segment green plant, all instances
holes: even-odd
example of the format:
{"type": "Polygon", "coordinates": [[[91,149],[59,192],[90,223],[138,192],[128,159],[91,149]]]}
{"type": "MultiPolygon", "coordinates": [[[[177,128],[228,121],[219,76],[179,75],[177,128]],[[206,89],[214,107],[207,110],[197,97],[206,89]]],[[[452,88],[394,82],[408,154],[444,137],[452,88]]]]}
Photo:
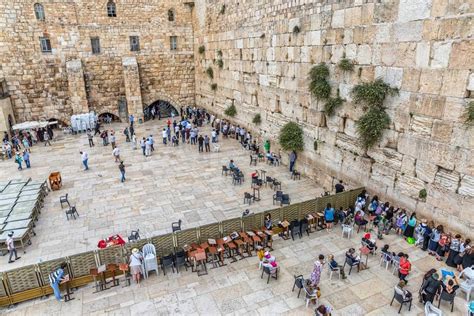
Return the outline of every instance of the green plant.
{"type": "Polygon", "coordinates": [[[300,27],[297,25],[296,24],[293,28],[293,33],[296,34],[300,33],[300,27]]]}
{"type": "Polygon", "coordinates": [[[390,119],[387,113],[382,108],[374,107],[370,107],[367,112],[360,117],[359,121],[356,122],[357,131],[362,144],[366,149],[371,147],[380,140],[383,134],[384,129],[388,128],[390,123],[390,119]]]}
{"type": "Polygon", "coordinates": [[[313,143],[313,148],[316,152],[318,148],[318,142],[316,139],[313,143]]]}
{"type": "Polygon", "coordinates": [[[465,113],[466,117],[466,121],[465,122],[470,125],[474,124],[474,101],[470,101],[472,102],[469,102],[466,108],[465,113]]]}
{"type": "Polygon", "coordinates": [[[219,50],[218,49],[217,54],[218,57],[222,57],[222,52],[223,51],[219,50]]]}
{"type": "Polygon", "coordinates": [[[208,67],[206,70],[207,75],[212,79],[214,78],[214,75],[212,67],[208,67]]]}
{"type": "Polygon", "coordinates": [[[427,195],[427,193],[426,189],[422,189],[419,191],[419,195],[418,195],[420,199],[424,199],[422,200],[426,199],[427,195]]]}
{"type": "Polygon", "coordinates": [[[224,114],[228,116],[233,117],[237,114],[237,111],[235,105],[234,106],[233,104],[229,106],[224,112],[224,114]]]}
{"type": "Polygon", "coordinates": [[[222,15],[225,13],[226,9],[226,5],[224,3],[221,7],[220,12],[221,16],[222,15]]]}
{"type": "Polygon", "coordinates": [[[279,138],[279,142],[283,150],[303,151],[304,148],[303,131],[297,123],[293,122],[288,122],[290,123],[285,124],[280,131],[279,138]]]}
{"type": "Polygon", "coordinates": [[[327,79],[329,76],[329,69],[326,64],[322,63],[312,67],[309,73],[310,83],[309,88],[312,95],[318,99],[329,99],[331,92],[331,88],[327,79]]]}
{"type": "Polygon", "coordinates": [[[324,106],[324,111],[326,114],[326,115],[330,116],[334,115],[336,109],[342,105],[344,101],[343,99],[338,96],[336,97],[330,97],[327,101],[324,106]]]}
{"type": "Polygon", "coordinates": [[[222,59],[218,59],[216,62],[218,66],[218,67],[222,69],[224,65],[224,63],[222,59]]]}
{"type": "Polygon", "coordinates": [[[259,114],[255,114],[255,116],[253,118],[252,122],[257,125],[259,125],[261,122],[261,115],[259,114]]]}
{"type": "Polygon", "coordinates": [[[202,45],[198,48],[199,54],[204,54],[205,50],[205,46],[202,45]]]}
{"type": "Polygon", "coordinates": [[[213,91],[217,90],[217,85],[218,84],[214,83],[212,84],[211,85],[211,90],[213,91]]]}
{"type": "Polygon", "coordinates": [[[342,58],[338,64],[338,68],[342,70],[343,71],[352,72],[354,69],[354,62],[351,60],[344,57],[345,58],[342,58]]]}
{"type": "Polygon", "coordinates": [[[358,85],[354,87],[352,91],[354,98],[355,103],[365,103],[371,107],[382,107],[384,101],[387,95],[394,95],[398,93],[398,89],[390,87],[389,85],[385,83],[382,79],[379,78],[372,82],[364,83],[358,85]]]}

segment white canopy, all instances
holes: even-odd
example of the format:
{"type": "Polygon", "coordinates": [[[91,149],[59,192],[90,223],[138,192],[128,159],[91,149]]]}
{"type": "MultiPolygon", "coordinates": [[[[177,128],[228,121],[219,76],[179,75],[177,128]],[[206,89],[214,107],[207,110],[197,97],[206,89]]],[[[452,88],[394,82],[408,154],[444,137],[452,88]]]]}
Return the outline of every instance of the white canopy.
{"type": "Polygon", "coordinates": [[[26,122],[25,122],[13,125],[12,129],[15,130],[24,130],[38,128],[43,128],[49,125],[53,125],[59,123],[56,121],[50,121],[52,122],[44,121],[28,121],[26,122]]]}

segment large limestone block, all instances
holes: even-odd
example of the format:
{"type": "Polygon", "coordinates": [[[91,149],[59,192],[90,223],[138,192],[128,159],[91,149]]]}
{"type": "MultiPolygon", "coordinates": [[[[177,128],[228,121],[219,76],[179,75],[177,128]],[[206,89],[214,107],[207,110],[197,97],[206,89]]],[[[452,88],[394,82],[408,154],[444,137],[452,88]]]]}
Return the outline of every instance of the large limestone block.
{"type": "Polygon", "coordinates": [[[474,197],[474,176],[468,175],[462,175],[460,185],[458,191],[459,194],[468,196],[473,197],[474,197]]]}
{"type": "Polygon", "coordinates": [[[474,65],[474,40],[464,40],[466,41],[457,42],[453,43],[450,55],[449,68],[456,69],[466,69],[466,65],[474,65]]]}
{"type": "Polygon", "coordinates": [[[370,64],[372,59],[372,49],[370,45],[359,45],[358,47],[356,60],[358,65],[363,64],[370,64]]]}
{"type": "Polygon", "coordinates": [[[468,84],[467,89],[471,91],[474,91],[474,72],[471,72],[470,77],[469,75],[469,80],[468,84]]]}
{"type": "Polygon", "coordinates": [[[403,70],[402,68],[392,67],[376,67],[375,70],[375,76],[378,78],[382,78],[384,82],[395,88],[401,88],[402,81],[403,77],[403,70]]]}
{"type": "Polygon", "coordinates": [[[432,0],[400,0],[398,8],[398,21],[401,22],[420,20],[430,17],[432,4],[432,0]]]}
{"type": "Polygon", "coordinates": [[[431,17],[441,17],[445,15],[447,10],[449,1],[443,0],[433,0],[432,3],[431,17]]]}
{"type": "Polygon", "coordinates": [[[472,150],[474,149],[474,128],[473,128],[462,123],[463,124],[456,124],[456,125],[452,130],[451,144],[454,146],[461,147],[472,150]]]}
{"type": "Polygon", "coordinates": [[[349,27],[362,24],[361,23],[362,17],[362,10],[361,6],[355,6],[351,8],[347,8],[345,11],[344,22],[345,27],[349,27]]]}
{"type": "MultiPolygon", "coordinates": [[[[415,177],[415,165],[417,162],[418,161],[414,158],[407,155],[403,155],[401,166],[400,170],[402,175],[407,175],[411,177],[415,177]]],[[[434,173],[433,175],[433,180],[434,178],[434,173]]]]}
{"type": "Polygon", "coordinates": [[[414,134],[422,136],[430,136],[433,123],[433,119],[428,117],[424,117],[416,115],[413,115],[410,126],[410,129],[414,134]]]}
{"type": "Polygon", "coordinates": [[[357,138],[348,136],[347,134],[341,133],[338,132],[336,138],[336,147],[337,147],[343,150],[356,154],[360,156],[364,154],[364,150],[361,147],[359,142],[357,138]]]}
{"type": "Polygon", "coordinates": [[[384,24],[380,24],[376,26],[376,31],[375,42],[380,43],[388,43],[392,41],[392,24],[388,23],[384,24]]]}
{"type": "Polygon", "coordinates": [[[396,171],[384,165],[378,163],[374,163],[372,166],[370,177],[370,181],[373,181],[378,183],[378,184],[382,186],[393,187],[396,177],[396,171]]]}
{"type": "Polygon", "coordinates": [[[445,97],[434,96],[430,95],[419,95],[413,94],[410,96],[409,107],[409,112],[413,114],[419,114],[417,115],[427,116],[440,119],[443,118],[445,111],[449,111],[445,97]]]}
{"type": "Polygon", "coordinates": [[[441,70],[423,69],[421,74],[420,81],[420,93],[435,94],[439,94],[443,81],[443,71],[441,70]]]}
{"type": "Polygon", "coordinates": [[[401,134],[398,143],[398,151],[403,154],[443,167],[446,169],[453,170],[455,165],[456,155],[450,146],[411,135],[401,134]]]}
{"type": "Polygon", "coordinates": [[[458,172],[449,170],[442,168],[440,168],[436,174],[435,177],[434,183],[439,186],[442,187],[447,190],[452,192],[456,192],[458,188],[460,180],[460,175],[458,172]]]}
{"type": "Polygon", "coordinates": [[[474,175],[474,150],[470,149],[460,148],[455,148],[456,150],[454,155],[455,163],[455,170],[461,173],[465,174],[474,175]]]}
{"type": "Polygon", "coordinates": [[[393,149],[387,148],[373,148],[367,151],[367,155],[375,160],[379,164],[391,169],[391,170],[396,171],[401,170],[402,164],[403,155],[393,149]]]}
{"type": "Polygon", "coordinates": [[[345,14],[343,9],[339,10],[337,10],[333,12],[331,23],[331,26],[334,28],[340,28],[344,27],[344,20],[345,14]]]}
{"type": "Polygon", "coordinates": [[[407,42],[411,41],[413,42],[417,42],[422,40],[423,32],[423,21],[412,21],[414,22],[398,23],[394,24],[393,28],[394,38],[397,42],[407,42]]]}
{"type": "Polygon", "coordinates": [[[326,116],[326,122],[328,129],[334,132],[342,132],[344,127],[343,126],[343,119],[340,117],[336,115],[334,115],[330,117],[326,116]]]}
{"type": "Polygon", "coordinates": [[[467,70],[449,70],[444,74],[443,79],[443,83],[441,93],[443,95],[455,97],[464,97],[466,93],[467,84],[470,72],[471,71],[467,70]]]}
{"type": "Polygon", "coordinates": [[[346,118],[345,121],[344,129],[344,133],[351,137],[355,138],[358,137],[356,124],[355,121],[349,118],[346,118]]]}
{"type": "Polygon", "coordinates": [[[400,189],[400,193],[416,199],[419,195],[419,191],[425,188],[425,183],[421,180],[417,178],[406,175],[402,176],[400,175],[395,185],[395,186],[399,191],[400,189]]]}
{"type": "Polygon", "coordinates": [[[432,46],[432,52],[431,67],[434,68],[447,68],[448,66],[450,55],[452,42],[435,42],[432,46]]]}
{"type": "Polygon", "coordinates": [[[417,69],[410,68],[408,69],[404,69],[403,71],[403,75],[401,89],[405,91],[416,92],[419,90],[419,85],[421,73],[421,71],[417,69]]]}
{"type": "Polygon", "coordinates": [[[427,68],[429,64],[430,60],[430,43],[428,42],[419,42],[421,43],[417,43],[416,52],[416,66],[419,68],[427,68]]]}
{"type": "Polygon", "coordinates": [[[462,203],[463,197],[460,195],[453,192],[449,191],[444,188],[437,185],[431,185],[427,191],[428,194],[427,199],[428,203],[435,206],[441,210],[453,214],[459,214],[459,208],[462,203]]]}
{"type": "Polygon", "coordinates": [[[433,140],[441,142],[448,143],[451,139],[452,133],[453,131],[452,122],[447,122],[440,120],[434,120],[433,123],[432,133],[431,136],[433,140]]]}

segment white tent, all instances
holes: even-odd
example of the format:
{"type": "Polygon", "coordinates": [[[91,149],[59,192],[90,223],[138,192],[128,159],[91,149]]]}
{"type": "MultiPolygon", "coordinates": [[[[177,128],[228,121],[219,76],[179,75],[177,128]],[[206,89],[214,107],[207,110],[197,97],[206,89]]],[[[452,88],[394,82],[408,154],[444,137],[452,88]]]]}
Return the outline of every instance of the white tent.
{"type": "Polygon", "coordinates": [[[12,129],[15,130],[27,130],[37,128],[43,128],[49,125],[53,125],[59,123],[56,121],[50,121],[52,122],[44,121],[28,121],[26,122],[25,122],[13,125],[12,129]]]}

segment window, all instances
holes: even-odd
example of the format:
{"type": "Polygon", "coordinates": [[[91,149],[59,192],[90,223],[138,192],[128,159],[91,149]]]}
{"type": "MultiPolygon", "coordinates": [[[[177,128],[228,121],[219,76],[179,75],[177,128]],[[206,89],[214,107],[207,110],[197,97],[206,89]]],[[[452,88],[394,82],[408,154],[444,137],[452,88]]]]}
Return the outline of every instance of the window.
{"type": "Polygon", "coordinates": [[[91,37],[91,42],[92,54],[100,54],[100,42],[99,37],[91,37]]]}
{"type": "Polygon", "coordinates": [[[138,51],[140,50],[139,41],[139,37],[137,36],[130,36],[130,50],[133,51],[138,51]]]}
{"type": "Polygon", "coordinates": [[[172,22],[175,20],[175,15],[173,10],[171,9],[169,10],[168,11],[168,20],[172,22]]]}
{"type": "Polygon", "coordinates": [[[107,4],[107,13],[108,17],[116,17],[116,5],[113,1],[109,1],[107,4]]]}
{"type": "Polygon", "coordinates": [[[171,36],[170,39],[170,50],[176,50],[177,48],[177,36],[171,36]]]}
{"type": "Polygon", "coordinates": [[[36,19],[40,21],[44,21],[45,20],[45,16],[44,9],[43,5],[39,3],[35,3],[37,4],[34,4],[34,8],[36,19]]]}
{"type": "Polygon", "coordinates": [[[51,46],[50,39],[47,37],[40,37],[40,43],[41,51],[44,53],[53,51],[51,50],[51,46]]]}

